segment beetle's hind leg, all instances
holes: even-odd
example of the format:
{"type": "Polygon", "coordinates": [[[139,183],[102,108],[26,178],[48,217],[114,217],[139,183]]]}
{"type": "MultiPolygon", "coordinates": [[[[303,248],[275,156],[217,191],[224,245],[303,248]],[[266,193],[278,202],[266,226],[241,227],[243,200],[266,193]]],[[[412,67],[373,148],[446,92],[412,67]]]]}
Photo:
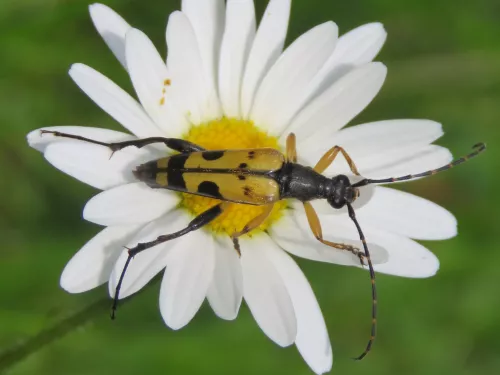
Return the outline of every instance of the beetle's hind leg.
{"type": "Polygon", "coordinates": [[[318,217],[316,212],[310,202],[303,202],[306,214],[310,228],[314,235],[317,240],[326,245],[337,249],[342,250],[348,251],[352,253],[359,258],[361,265],[365,266],[365,260],[366,258],[364,252],[357,248],[350,245],[342,244],[329,241],[323,239],[321,224],[318,217]]]}
{"type": "Polygon", "coordinates": [[[233,240],[234,247],[239,256],[241,256],[241,252],[239,243],[238,238],[258,227],[267,219],[273,210],[274,204],[268,204],[264,206],[264,211],[260,214],[251,220],[245,225],[241,231],[233,233],[231,236],[232,242],[233,240]]]}
{"type": "Polygon", "coordinates": [[[119,297],[120,291],[126,271],[133,257],[143,251],[165,242],[182,236],[190,232],[201,228],[217,218],[223,211],[227,203],[223,202],[205,211],[196,217],[189,223],[187,227],[174,233],[160,236],[155,240],[150,242],[140,243],[128,250],[128,257],[122,271],[117,285],[115,291],[111,314],[111,318],[114,319],[119,297]]]}
{"type": "Polygon", "coordinates": [[[41,130],[41,134],[52,134],[53,136],[79,140],[85,142],[104,146],[110,148],[113,153],[126,147],[133,146],[139,148],[141,148],[147,145],[158,143],[162,143],[171,149],[183,153],[187,153],[200,151],[204,151],[205,149],[191,142],[184,140],[175,138],[153,137],[120,142],[107,143],[94,140],[81,136],[55,131],[41,130]]]}

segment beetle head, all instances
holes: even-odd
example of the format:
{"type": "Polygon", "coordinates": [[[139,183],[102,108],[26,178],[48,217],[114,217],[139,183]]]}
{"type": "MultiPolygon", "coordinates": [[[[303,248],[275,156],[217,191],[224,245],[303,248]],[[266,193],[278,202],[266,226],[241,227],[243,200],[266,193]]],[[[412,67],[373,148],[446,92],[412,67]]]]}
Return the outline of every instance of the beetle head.
{"type": "Polygon", "coordinates": [[[352,203],[359,197],[360,193],[358,188],[352,186],[347,176],[343,175],[339,175],[332,178],[331,181],[332,183],[330,191],[327,197],[327,201],[334,209],[339,209],[343,207],[348,203],[352,203]]]}

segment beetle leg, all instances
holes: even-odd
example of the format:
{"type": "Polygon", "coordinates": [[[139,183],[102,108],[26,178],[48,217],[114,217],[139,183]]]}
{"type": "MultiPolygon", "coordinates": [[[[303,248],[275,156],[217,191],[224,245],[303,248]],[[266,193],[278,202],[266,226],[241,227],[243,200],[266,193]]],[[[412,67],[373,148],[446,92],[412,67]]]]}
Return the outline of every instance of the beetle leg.
{"type": "Polygon", "coordinates": [[[160,236],[157,239],[150,242],[140,243],[128,250],[128,257],[120,276],[118,283],[115,289],[114,297],[111,314],[111,318],[114,319],[119,297],[120,290],[122,285],[125,274],[132,258],[139,253],[145,250],[165,242],[182,236],[190,232],[201,228],[217,218],[223,211],[227,203],[223,202],[205,211],[196,217],[189,223],[187,227],[174,233],[160,236]]]}
{"type": "Polygon", "coordinates": [[[249,233],[249,232],[258,227],[267,219],[273,210],[274,204],[268,204],[264,206],[264,211],[260,214],[251,220],[245,225],[241,231],[231,234],[231,238],[233,242],[235,250],[236,250],[239,256],[241,256],[241,252],[239,243],[238,238],[245,234],[249,233]]]}
{"type": "Polygon", "coordinates": [[[129,146],[134,146],[138,148],[141,148],[147,145],[157,143],[163,143],[169,148],[175,151],[182,153],[189,153],[193,152],[204,151],[205,149],[191,142],[185,140],[174,138],[152,137],[148,138],[134,140],[114,143],[110,143],[109,146],[113,152],[117,151],[129,146]]]}
{"type": "Polygon", "coordinates": [[[315,172],[322,173],[332,164],[336,157],[339,152],[343,155],[347,162],[352,172],[356,175],[360,175],[355,164],[351,158],[343,148],[339,146],[334,146],[324,154],[322,158],[319,160],[314,168],[315,172]]]}
{"type": "Polygon", "coordinates": [[[234,248],[237,253],[240,258],[241,256],[241,250],[238,238],[236,237],[231,237],[233,242],[234,248]]]}
{"type": "Polygon", "coordinates": [[[240,237],[243,235],[248,233],[259,226],[268,218],[272,211],[273,210],[274,204],[268,204],[264,206],[264,211],[260,214],[254,218],[249,221],[243,228],[241,231],[235,233],[230,237],[235,238],[240,237]]]}
{"type": "Polygon", "coordinates": [[[318,217],[316,212],[310,202],[303,202],[306,214],[310,228],[314,235],[317,240],[326,245],[337,249],[342,250],[348,251],[352,253],[359,258],[361,265],[365,265],[364,261],[365,259],[365,254],[357,248],[350,245],[342,244],[329,241],[323,239],[321,224],[318,217]]]}
{"type": "Polygon", "coordinates": [[[286,154],[287,160],[293,163],[296,163],[297,161],[296,141],[296,137],[294,133],[290,133],[287,138],[286,141],[286,154]]]}
{"type": "Polygon", "coordinates": [[[191,142],[175,138],[153,137],[120,142],[107,143],[94,140],[84,137],[56,131],[41,130],[41,134],[51,134],[54,136],[74,139],[90,143],[101,145],[109,148],[114,152],[118,151],[126,147],[133,146],[140,148],[144,147],[144,146],[156,143],[163,143],[170,149],[183,153],[187,153],[200,151],[204,151],[205,149],[191,142]]]}

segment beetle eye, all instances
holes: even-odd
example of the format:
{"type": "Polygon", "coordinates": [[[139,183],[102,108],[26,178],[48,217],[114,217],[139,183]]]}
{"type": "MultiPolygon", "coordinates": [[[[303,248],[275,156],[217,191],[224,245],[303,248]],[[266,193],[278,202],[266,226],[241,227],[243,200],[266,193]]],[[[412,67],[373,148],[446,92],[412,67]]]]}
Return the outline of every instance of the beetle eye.
{"type": "Polygon", "coordinates": [[[346,203],[345,199],[341,198],[335,198],[331,199],[327,199],[328,202],[333,208],[338,209],[342,208],[345,204],[346,203]]]}

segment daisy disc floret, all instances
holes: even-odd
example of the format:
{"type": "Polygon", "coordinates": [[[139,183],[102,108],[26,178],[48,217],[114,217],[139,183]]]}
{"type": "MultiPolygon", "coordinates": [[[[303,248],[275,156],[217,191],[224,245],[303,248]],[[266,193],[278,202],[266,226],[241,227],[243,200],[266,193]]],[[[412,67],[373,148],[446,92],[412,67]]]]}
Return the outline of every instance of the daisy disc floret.
{"type": "MultiPolygon", "coordinates": [[[[312,167],[331,146],[342,145],[356,163],[359,173],[367,179],[416,173],[440,167],[452,159],[447,149],[431,144],[442,135],[441,125],[431,120],[396,120],[375,122],[342,129],[366,107],[380,90],[386,75],[386,66],[373,61],[387,37],[380,23],[366,24],[339,37],[336,23],[327,22],[310,29],[284,49],[290,11],[290,0],[271,0],[257,28],[253,0],[183,0],[181,11],[170,14],[166,32],[168,56],[165,62],[149,38],[103,4],[89,6],[93,24],[130,76],[138,101],[100,73],[83,64],[72,65],[69,74],[78,86],[99,106],[126,129],[128,133],[88,127],[66,126],[42,128],[47,131],[68,133],[109,144],[149,137],[163,137],[187,140],[208,149],[225,149],[270,147],[284,152],[287,135],[296,133],[299,163],[312,167]]],[[[317,375],[331,370],[332,350],[322,313],[307,279],[289,254],[312,260],[362,268],[359,257],[348,251],[327,247],[314,237],[301,204],[292,200],[280,202],[256,231],[240,238],[241,256],[234,249],[230,237],[263,208],[233,204],[222,216],[208,226],[146,250],[131,261],[121,289],[121,299],[134,294],[165,268],[160,293],[160,312],[167,326],[178,330],[190,322],[206,298],[217,315],[226,320],[236,319],[243,298],[263,332],[281,347],[295,344],[308,365],[317,375]]],[[[84,219],[105,227],[76,253],[62,273],[61,286],[70,293],[86,292],[107,282],[112,297],[129,254],[122,246],[130,248],[184,228],[195,216],[216,204],[213,199],[150,188],[133,176],[137,166],[169,155],[165,147],[153,145],[140,148],[126,147],[110,156],[110,149],[98,144],[44,134],[38,130],[28,134],[28,144],[44,153],[46,160],[60,170],[102,191],[85,204],[84,219]]],[[[440,206],[413,195],[381,186],[368,185],[353,205],[367,240],[376,272],[419,278],[433,276],[440,266],[436,256],[414,240],[439,240],[456,236],[456,218],[440,206]]],[[[346,207],[335,211],[326,201],[311,202],[325,231],[324,239],[362,249],[357,230],[350,220],[346,207]]],[[[356,182],[347,163],[339,160],[322,173],[330,177],[341,174],[356,182]]]]}

